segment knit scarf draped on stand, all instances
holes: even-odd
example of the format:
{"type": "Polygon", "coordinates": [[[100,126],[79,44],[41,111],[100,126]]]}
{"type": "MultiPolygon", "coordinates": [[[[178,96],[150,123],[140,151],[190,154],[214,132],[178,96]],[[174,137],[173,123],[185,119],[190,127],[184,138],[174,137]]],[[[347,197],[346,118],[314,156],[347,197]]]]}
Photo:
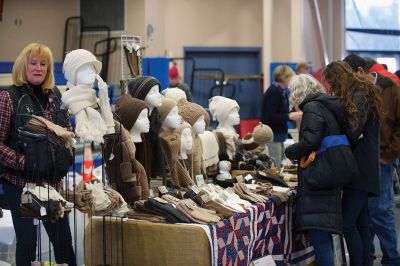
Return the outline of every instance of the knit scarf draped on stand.
{"type": "Polygon", "coordinates": [[[92,85],[87,85],[81,84],[76,86],[70,85],[69,90],[63,93],[62,97],[62,101],[75,117],[76,123],[75,133],[84,141],[90,142],[93,141],[99,143],[103,143],[103,137],[107,132],[108,128],[113,128],[114,126],[111,109],[107,92],[105,92],[107,86],[103,86],[103,88],[99,88],[99,99],[96,98],[96,95],[92,85]],[[93,106],[100,104],[100,113],[93,108],[93,106]]]}
{"type": "Polygon", "coordinates": [[[217,128],[216,131],[222,133],[225,139],[226,149],[226,151],[228,155],[231,160],[234,158],[236,151],[236,144],[238,140],[239,136],[236,132],[231,131],[224,128],[217,128]]]}

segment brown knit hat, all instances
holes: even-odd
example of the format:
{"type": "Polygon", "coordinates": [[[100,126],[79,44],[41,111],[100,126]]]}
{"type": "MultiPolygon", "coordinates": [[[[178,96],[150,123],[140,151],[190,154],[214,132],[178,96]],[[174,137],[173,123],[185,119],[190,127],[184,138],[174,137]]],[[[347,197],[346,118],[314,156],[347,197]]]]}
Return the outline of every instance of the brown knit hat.
{"type": "Polygon", "coordinates": [[[171,111],[173,108],[177,106],[177,102],[175,100],[163,96],[161,102],[162,102],[160,107],[158,107],[158,111],[160,115],[161,123],[163,123],[165,119],[171,111]]]}
{"type": "Polygon", "coordinates": [[[183,120],[187,122],[192,126],[193,126],[198,119],[203,115],[205,115],[205,109],[201,106],[195,103],[187,101],[186,99],[181,99],[178,103],[179,114],[183,119],[183,120]]]}
{"type": "Polygon", "coordinates": [[[271,128],[268,125],[262,124],[260,121],[259,125],[254,128],[253,133],[253,137],[255,142],[259,144],[265,144],[273,141],[273,132],[271,128]]]}
{"type": "Polygon", "coordinates": [[[259,147],[259,145],[254,141],[253,134],[251,133],[247,133],[245,137],[242,140],[242,146],[245,151],[250,151],[255,149],[259,147]]]}
{"type": "Polygon", "coordinates": [[[148,108],[145,102],[142,100],[135,98],[134,98],[128,94],[124,94],[116,101],[115,112],[122,125],[129,131],[133,126],[142,110],[148,108]]]}

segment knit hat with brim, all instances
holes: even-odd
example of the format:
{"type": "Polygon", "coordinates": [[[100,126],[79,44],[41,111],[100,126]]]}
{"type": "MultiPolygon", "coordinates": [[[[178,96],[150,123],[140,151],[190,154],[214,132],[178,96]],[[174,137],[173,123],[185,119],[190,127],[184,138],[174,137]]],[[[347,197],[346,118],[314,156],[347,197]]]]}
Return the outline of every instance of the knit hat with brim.
{"type": "Polygon", "coordinates": [[[273,141],[273,132],[271,128],[268,125],[262,124],[260,121],[259,125],[254,128],[253,132],[253,136],[255,143],[261,144],[265,144],[273,141]]]}
{"type": "Polygon", "coordinates": [[[239,107],[238,103],[234,100],[221,96],[215,96],[209,100],[209,109],[214,120],[216,120],[220,123],[221,123],[225,122],[231,112],[236,108],[238,112],[239,111],[239,107]]]}
{"type": "Polygon", "coordinates": [[[96,59],[96,57],[90,52],[84,49],[77,49],[72,51],[67,54],[64,60],[63,67],[63,72],[65,77],[68,81],[70,83],[74,85],[76,85],[76,73],[79,68],[85,64],[89,63],[93,65],[97,74],[99,74],[102,68],[102,63],[96,59]]]}
{"type": "Polygon", "coordinates": [[[201,106],[195,103],[187,101],[186,99],[183,99],[178,102],[179,115],[183,118],[183,120],[187,122],[192,126],[193,126],[200,117],[205,115],[206,113],[205,109],[201,106]]]}
{"type": "Polygon", "coordinates": [[[163,123],[165,119],[171,111],[173,108],[177,106],[177,102],[174,100],[170,98],[167,98],[163,96],[161,102],[161,106],[157,108],[160,115],[161,123],[163,123]]]}
{"type": "Polygon", "coordinates": [[[259,145],[254,141],[253,134],[249,133],[247,133],[245,137],[242,140],[242,146],[245,151],[250,151],[255,149],[259,147],[259,145]]]}
{"type": "Polygon", "coordinates": [[[139,115],[144,109],[148,109],[146,103],[142,100],[137,99],[132,97],[128,94],[124,94],[116,101],[115,112],[122,125],[129,131],[134,125],[139,115]]]}
{"type": "Polygon", "coordinates": [[[183,99],[187,99],[186,96],[185,92],[181,89],[177,88],[166,88],[162,93],[165,97],[173,99],[178,102],[179,100],[183,99]]]}
{"type": "Polygon", "coordinates": [[[129,93],[132,97],[144,100],[149,92],[153,86],[158,85],[158,89],[160,89],[161,85],[159,81],[155,78],[150,76],[139,76],[135,78],[130,80],[127,85],[129,93]]]}

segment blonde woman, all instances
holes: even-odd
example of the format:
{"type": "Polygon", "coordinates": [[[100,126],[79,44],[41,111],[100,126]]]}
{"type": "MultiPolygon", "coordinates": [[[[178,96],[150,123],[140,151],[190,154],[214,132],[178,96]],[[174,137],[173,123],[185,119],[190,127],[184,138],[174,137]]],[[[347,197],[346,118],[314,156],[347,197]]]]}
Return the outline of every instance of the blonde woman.
{"type": "MultiPolygon", "coordinates": [[[[338,126],[345,116],[345,110],[339,98],[325,95],[322,85],[308,74],[301,74],[293,77],[289,83],[291,105],[297,109],[302,110],[303,114],[300,127],[299,138],[299,142],[288,147],[285,151],[287,158],[300,161],[301,158],[316,150],[320,145],[324,137],[330,135],[330,132],[341,131],[338,126]]],[[[341,187],[334,188],[329,190],[324,190],[312,187],[306,182],[301,168],[298,168],[298,179],[299,177],[297,200],[295,216],[295,230],[308,232],[315,251],[315,258],[317,266],[334,266],[334,257],[331,233],[342,233],[341,196],[341,187]]]]}
{"type": "Polygon", "coordinates": [[[288,86],[290,80],[294,73],[290,67],[285,65],[280,65],[273,72],[274,83],[268,88],[263,97],[261,113],[261,119],[262,123],[267,125],[272,129],[274,137],[273,142],[268,144],[270,156],[275,160],[277,167],[281,167],[281,162],[284,158],[283,143],[287,138],[288,130],[288,126],[287,124],[288,120],[301,121],[301,112],[295,112],[289,113],[289,108],[288,95],[284,91],[288,86]]]}

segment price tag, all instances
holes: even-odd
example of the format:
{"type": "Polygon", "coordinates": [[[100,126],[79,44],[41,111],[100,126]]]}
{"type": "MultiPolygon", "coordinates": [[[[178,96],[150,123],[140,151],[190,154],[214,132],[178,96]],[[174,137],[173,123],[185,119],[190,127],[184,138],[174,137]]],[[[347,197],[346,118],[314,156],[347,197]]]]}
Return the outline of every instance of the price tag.
{"type": "Polygon", "coordinates": [[[203,194],[201,197],[202,201],[205,203],[209,202],[211,199],[209,195],[207,194],[203,194]]]}
{"type": "Polygon", "coordinates": [[[163,199],[159,198],[160,197],[156,197],[153,199],[159,202],[164,204],[168,204],[168,202],[163,199]]]}
{"type": "Polygon", "coordinates": [[[168,192],[168,191],[166,187],[164,186],[159,186],[158,189],[162,195],[163,194],[169,193],[168,192]]]}
{"type": "Polygon", "coordinates": [[[247,181],[251,180],[252,179],[254,178],[249,174],[247,175],[243,178],[247,181]]]}
{"type": "Polygon", "coordinates": [[[40,214],[41,216],[45,216],[47,213],[45,208],[43,207],[41,207],[40,210],[40,214]]]}
{"type": "Polygon", "coordinates": [[[196,175],[196,183],[198,187],[201,187],[205,185],[204,179],[203,175],[196,175]]]}
{"type": "Polygon", "coordinates": [[[193,186],[189,189],[193,189],[191,190],[196,194],[197,194],[201,191],[200,190],[196,185],[193,186]]]}
{"type": "Polygon", "coordinates": [[[236,176],[237,183],[238,182],[243,182],[244,180],[243,176],[241,175],[240,175],[236,176]]]}
{"type": "Polygon", "coordinates": [[[268,255],[255,260],[251,263],[251,266],[276,266],[276,265],[272,256],[270,255],[268,255]]]}

